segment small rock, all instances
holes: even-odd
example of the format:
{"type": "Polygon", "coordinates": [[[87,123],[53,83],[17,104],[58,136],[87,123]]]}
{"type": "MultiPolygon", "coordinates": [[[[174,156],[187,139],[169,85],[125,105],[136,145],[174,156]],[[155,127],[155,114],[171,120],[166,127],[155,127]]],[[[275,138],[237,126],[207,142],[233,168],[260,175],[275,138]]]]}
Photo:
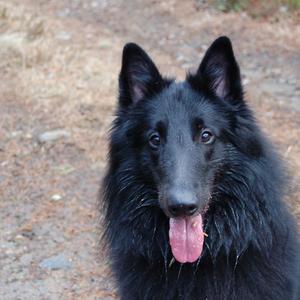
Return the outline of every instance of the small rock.
{"type": "Polygon", "coordinates": [[[67,41],[71,39],[72,37],[71,33],[63,31],[58,33],[57,32],[56,37],[57,39],[67,41]]]}
{"type": "MultiPolygon", "coordinates": [[[[1,165],[3,167],[7,166],[8,164],[8,160],[6,160],[2,162],[1,165]]],[[[4,149],[3,150],[4,152],[4,149]]],[[[1,149],[1,151],[2,151],[2,150],[1,149]]]]}
{"type": "Polygon", "coordinates": [[[279,78],[278,81],[279,83],[284,84],[288,81],[284,78],[279,78]]]}
{"type": "Polygon", "coordinates": [[[86,36],[87,39],[90,39],[94,37],[95,36],[91,33],[87,33],[86,36]]]}
{"type": "Polygon", "coordinates": [[[20,234],[19,234],[15,236],[15,240],[23,240],[24,238],[24,236],[20,234]]]}
{"type": "Polygon", "coordinates": [[[58,254],[60,255],[53,256],[49,258],[43,260],[39,265],[41,268],[50,270],[67,269],[71,268],[71,264],[66,258],[63,254],[58,254]]]}
{"type": "Polygon", "coordinates": [[[70,15],[71,11],[69,8],[67,8],[63,10],[58,12],[59,17],[66,17],[70,15]]]}
{"type": "Polygon", "coordinates": [[[92,1],[91,3],[91,7],[96,8],[100,5],[99,4],[97,1],[92,1]]]}
{"type": "Polygon", "coordinates": [[[278,75],[282,74],[282,70],[279,68],[273,68],[273,70],[271,71],[273,75],[278,75]]]}
{"type": "Polygon", "coordinates": [[[62,196],[58,194],[54,194],[51,198],[51,200],[56,201],[60,201],[62,198],[62,196]]]}
{"type": "Polygon", "coordinates": [[[174,33],[170,33],[168,36],[169,41],[170,40],[173,40],[176,36],[174,33]]]}
{"type": "Polygon", "coordinates": [[[11,132],[10,136],[12,137],[10,138],[15,138],[21,135],[22,135],[23,132],[19,130],[20,131],[15,131],[11,132]]]}
{"type": "Polygon", "coordinates": [[[28,133],[23,136],[27,139],[32,139],[33,135],[32,137],[32,134],[28,133]]]}
{"type": "Polygon", "coordinates": [[[28,253],[26,254],[25,254],[20,258],[20,262],[21,264],[26,266],[31,264],[31,263],[33,260],[33,255],[32,253],[28,253]]]}
{"type": "Polygon", "coordinates": [[[70,135],[71,134],[67,131],[63,130],[55,130],[51,131],[48,131],[43,133],[38,136],[38,140],[40,143],[51,142],[60,139],[64,138],[68,138],[70,135]]]}
{"type": "Polygon", "coordinates": [[[179,56],[178,54],[176,58],[178,62],[182,62],[187,60],[186,59],[183,55],[179,54],[179,56]]]}
{"type": "Polygon", "coordinates": [[[185,63],[181,65],[183,69],[189,69],[193,67],[193,64],[191,63],[185,63]]]}
{"type": "Polygon", "coordinates": [[[280,7],[279,10],[281,13],[287,13],[288,11],[288,7],[285,5],[284,5],[280,7]]]}
{"type": "Polygon", "coordinates": [[[90,3],[90,4],[92,8],[106,8],[108,4],[108,1],[106,0],[95,0],[90,3]]]}
{"type": "Polygon", "coordinates": [[[111,46],[110,42],[106,41],[102,41],[99,43],[99,47],[103,49],[110,48],[111,46]]]}
{"type": "Polygon", "coordinates": [[[250,82],[251,81],[247,78],[245,78],[242,80],[242,84],[245,85],[249,84],[250,82]]]}
{"type": "Polygon", "coordinates": [[[294,78],[291,78],[288,80],[290,84],[295,85],[299,84],[298,83],[298,79],[294,78]]]}

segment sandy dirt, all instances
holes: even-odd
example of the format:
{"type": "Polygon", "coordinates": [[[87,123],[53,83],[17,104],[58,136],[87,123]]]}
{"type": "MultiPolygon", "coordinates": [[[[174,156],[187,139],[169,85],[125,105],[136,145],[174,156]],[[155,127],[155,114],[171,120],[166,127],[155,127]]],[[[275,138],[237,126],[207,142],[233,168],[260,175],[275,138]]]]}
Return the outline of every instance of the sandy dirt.
{"type": "Polygon", "coordinates": [[[117,92],[117,78],[120,67],[120,58],[123,44],[132,40],[143,46],[152,56],[165,75],[176,75],[183,80],[186,70],[196,68],[209,44],[217,37],[226,34],[232,38],[237,58],[241,65],[247,100],[253,108],[260,123],[284,158],[291,175],[290,194],[286,199],[292,212],[300,223],[300,55],[300,20],[294,15],[282,13],[268,19],[252,19],[244,13],[223,13],[194,1],[148,1],[134,0],[130,1],[104,0],[87,1],[79,0],[40,0],[8,1],[0,0],[0,238],[0,299],[117,299],[113,281],[110,276],[108,262],[98,246],[98,238],[96,200],[100,182],[105,169],[107,131],[113,116],[117,92]],[[57,130],[61,130],[53,140],[43,139],[45,132],[57,130]]]}

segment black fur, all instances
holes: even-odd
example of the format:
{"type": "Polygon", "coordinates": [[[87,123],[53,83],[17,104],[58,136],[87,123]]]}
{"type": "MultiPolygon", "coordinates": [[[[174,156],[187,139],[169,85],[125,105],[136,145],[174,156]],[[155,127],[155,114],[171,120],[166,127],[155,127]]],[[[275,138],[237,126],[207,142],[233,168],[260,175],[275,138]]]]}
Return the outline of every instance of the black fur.
{"type": "Polygon", "coordinates": [[[176,299],[243,300],[299,300],[299,248],[295,226],[282,201],[285,183],[285,176],[277,156],[258,128],[251,112],[244,100],[238,65],[235,60],[230,40],[224,36],[214,42],[207,52],[196,74],[189,74],[185,82],[179,83],[163,78],[147,54],[135,44],[128,44],[124,47],[120,84],[119,107],[111,135],[108,171],[104,183],[105,237],[108,244],[110,257],[120,296],[124,300],[149,299],[160,300],[176,299]],[[186,191],[196,197],[204,220],[204,231],[208,234],[201,257],[194,263],[181,264],[173,260],[168,237],[169,224],[167,204],[170,187],[186,191]],[[205,126],[213,131],[216,141],[211,145],[204,145],[199,142],[199,133],[205,126]],[[150,149],[148,142],[149,134],[158,131],[162,140],[159,150],[150,149]],[[180,159],[180,169],[175,167],[180,159]]]}

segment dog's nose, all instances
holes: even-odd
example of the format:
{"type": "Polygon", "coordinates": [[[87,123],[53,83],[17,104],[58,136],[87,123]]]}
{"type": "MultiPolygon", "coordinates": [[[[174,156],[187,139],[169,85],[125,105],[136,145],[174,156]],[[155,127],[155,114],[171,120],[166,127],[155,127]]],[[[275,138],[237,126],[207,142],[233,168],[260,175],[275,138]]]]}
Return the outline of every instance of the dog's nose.
{"type": "Polygon", "coordinates": [[[178,217],[191,216],[195,214],[198,210],[199,206],[198,208],[197,200],[192,194],[186,191],[178,191],[176,192],[174,191],[168,194],[168,203],[167,207],[169,214],[173,217],[178,217]]]}
{"type": "Polygon", "coordinates": [[[178,205],[173,205],[169,206],[169,211],[172,216],[175,217],[191,216],[196,212],[198,208],[196,204],[176,204],[178,205]]]}

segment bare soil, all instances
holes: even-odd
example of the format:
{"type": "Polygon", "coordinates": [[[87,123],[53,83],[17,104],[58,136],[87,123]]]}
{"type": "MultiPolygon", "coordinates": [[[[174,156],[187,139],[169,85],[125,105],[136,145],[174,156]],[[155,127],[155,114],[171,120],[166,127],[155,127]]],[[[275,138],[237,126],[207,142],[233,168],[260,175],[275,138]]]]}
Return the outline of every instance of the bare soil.
{"type": "Polygon", "coordinates": [[[220,35],[228,35],[232,39],[237,57],[241,65],[247,100],[255,111],[260,124],[283,156],[291,176],[290,193],[286,200],[300,225],[300,23],[299,16],[282,12],[269,19],[253,19],[245,13],[223,13],[203,4],[199,1],[96,0],[92,1],[74,0],[37,0],[11,1],[0,0],[0,215],[0,299],[117,299],[113,281],[110,276],[108,262],[98,246],[98,238],[96,200],[100,182],[105,168],[108,129],[113,116],[117,92],[117,78],[120,67],[121,50],[125,42],[134,41],[143,46],[152,56],[165,75],[176,75],[183,80],[186,70],[196,68],[209,44],[220,35]],[[69,136],[41,143],[39,139],[40,134],[57,129],[66,130],[69,136]],[[59,266],[48,269],[44,267],[45,260],[58,255],[63,256],[63,262],[59,266]]]}

